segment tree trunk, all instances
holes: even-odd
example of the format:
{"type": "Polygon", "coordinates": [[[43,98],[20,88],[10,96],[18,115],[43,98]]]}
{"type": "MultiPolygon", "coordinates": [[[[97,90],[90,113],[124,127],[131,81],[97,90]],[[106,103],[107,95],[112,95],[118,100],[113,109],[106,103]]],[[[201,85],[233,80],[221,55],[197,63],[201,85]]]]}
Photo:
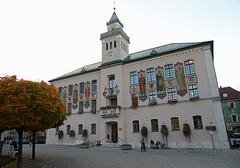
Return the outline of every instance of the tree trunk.
{"type": "Polygon", "coordinates": [[[35,160],[35,149],[36,135],[36,131],[33,131],[33,135],[32,144],[32,160],[35,160]]]}
{"type": "Polygon", "coordinates": [[[23,129],[24,131],[23,126],[21,126],[21,127],[16,129],[17,133],[18,131],[19,142],[19,146],[18,157],[17,168],[22,168],[22,143],[23,129]]]}

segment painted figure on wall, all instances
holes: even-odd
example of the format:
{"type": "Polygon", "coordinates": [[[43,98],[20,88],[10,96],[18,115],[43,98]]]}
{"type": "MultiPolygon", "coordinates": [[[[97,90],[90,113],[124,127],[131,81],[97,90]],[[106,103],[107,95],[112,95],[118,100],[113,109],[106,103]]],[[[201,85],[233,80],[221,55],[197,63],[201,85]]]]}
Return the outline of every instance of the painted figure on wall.
{"type": "Polygon", "coordinates": [[[161,99],[163,99],[166,95],[166,85],[164,80],[163,69],[162,67],[158,67],[157,69],[156,67],[156,75],[157,91],[157,96],[161,99]]]}
{"type": "Polygon", "coordinates": [[[85,103],[84,107],[87,108],[90,106],[90,82],[86,82],[85,87],[85,103]]]}
{"type": "Polygon", "coordinates": [[[67,91],[67,88],[66,85],[63,89],[63,101],[66,106],[67,91]]]}
{"type": "Polygon", "coordinates": [[[139,84],[139,90],[140,94],[139,98],[141,101],[145,101],[147,98],[146,86],[145,71],[141,70],[142,71],[138,72],[139,80],[138,78],[139,84]]]}
{"type": "Polygon", "coordinates": [[[182,96],[184,96],[187,92],[187,90],[185,82],[185,78],[183,68],[183,64],[178,62],[179,63],[175,64],[175,71],[178,87],[177,85],[178,94],[182,96]]]}
{"type": "Polygon", "coordinates": [[[76,84],[74,85],[73,98],[73,109],[76,110],[78,106],[78,85],[76,84]]]}

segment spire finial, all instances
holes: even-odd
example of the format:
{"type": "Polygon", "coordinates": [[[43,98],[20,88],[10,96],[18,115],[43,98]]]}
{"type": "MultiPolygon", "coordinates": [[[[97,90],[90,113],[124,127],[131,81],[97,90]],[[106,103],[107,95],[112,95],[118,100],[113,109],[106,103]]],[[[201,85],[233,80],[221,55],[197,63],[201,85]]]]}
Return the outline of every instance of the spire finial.
{"type": "Polygon", "coordinates": [[[114,11],[116,10],[115,5],[115,0],[114,2],[114,9],[113,7],[114,11]]]}

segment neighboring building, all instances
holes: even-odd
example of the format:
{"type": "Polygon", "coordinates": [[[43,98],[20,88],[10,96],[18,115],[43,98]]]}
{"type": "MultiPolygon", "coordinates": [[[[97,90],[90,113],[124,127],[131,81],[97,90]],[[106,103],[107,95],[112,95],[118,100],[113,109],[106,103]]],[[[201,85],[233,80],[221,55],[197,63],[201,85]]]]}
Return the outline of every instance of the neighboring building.
{"type": "Polygon", "coordinates": [[[234,132],[232,131],[239,132],[240,132],[240,92],[230,87],[220,87],[219,91],[221,99],[223,111],[224,116],[228,135],[230,135],[234,132]]]}
{"type": "Polygon", "coordinates": [[[102,62],[100,62],[88,65],[49,81],[57,87],[62,98],[67,106],[67,119],[61,127],[54,129],[48,129],[46,143],[51,144],[73,144],[78,143],[83,140],[82,135],[82,130],[87,129],[89,133],[87,140],[102,140],[103,145],[115,143],[121,144],[126,143],[132,144],[135,147],[139,147],[141,138],[141,127],[145,125],[148,129],[148,139],[158,140],[162,141],[162,136],[160,132],[161,125],[166,125],[169,131],[168,140],[168,146],[171,148],[186,148],[191,146],[183,134],[183,123],[189,123],[191,130],[191,144],[192,148],[212,148],[212,142],[209,128],[217,128],[213,132],[213,140],[215,148],[221,149],[225,148],[229,148],[219,94],[216,76],[213,63],[213,41],[188,43],[174,43],[149,49],[134,53],[129,54],[129,47],[130,41],[128,36],[123,30],[123,25],[114,12],[109,22],[107,22],[107,32],[101,34],[100,39],[102,43],[102,62]],[[58,130],[64,131],[63,139],[58,140],[58,130]],[[70,131],[74,129],[76,136],[71,138],[69,137],[70,131]]]}

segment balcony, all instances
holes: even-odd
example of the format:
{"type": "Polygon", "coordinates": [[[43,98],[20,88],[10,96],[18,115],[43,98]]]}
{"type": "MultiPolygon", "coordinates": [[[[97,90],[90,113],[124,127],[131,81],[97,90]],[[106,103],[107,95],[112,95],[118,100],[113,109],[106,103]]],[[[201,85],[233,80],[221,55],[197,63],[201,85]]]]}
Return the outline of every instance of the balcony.
{"type": "Polygon", "coordinates": [[[118,107],[110,107],[106,106],[108,107],[102,107],[100,110],[100,115],[104,118],[110,118],[119,117],[120,115],[120,111],[121,107],[117,106],[118,107]]]}

